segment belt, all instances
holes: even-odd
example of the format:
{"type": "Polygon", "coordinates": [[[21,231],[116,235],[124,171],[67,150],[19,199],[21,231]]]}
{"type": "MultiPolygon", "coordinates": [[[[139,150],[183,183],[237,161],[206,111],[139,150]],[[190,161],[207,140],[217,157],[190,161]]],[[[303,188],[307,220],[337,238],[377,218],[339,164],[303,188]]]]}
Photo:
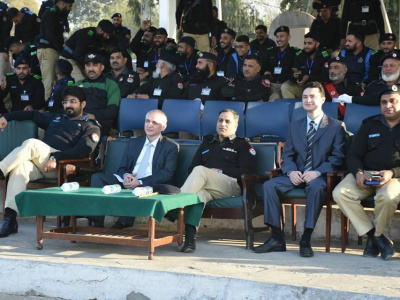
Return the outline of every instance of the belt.
{"type": "Polygon", "coordinates": [[[40,39],[40,41],[38,42],[46,44],[50,44],[50,42],[44,39],[40,39]]]}
{"type": "Polygon", "coordinates": [[[65,45],[64,50],[72,55],[73,55],[73,51],[70,47],[66,46],[65,45]]]}
{"type": "Polygon", "coordinates": [[[363,20],[359,22],[352,22],[353,25],[359,26],[363,26],[372,25],[376,24],[375,20],[363,20]]]}

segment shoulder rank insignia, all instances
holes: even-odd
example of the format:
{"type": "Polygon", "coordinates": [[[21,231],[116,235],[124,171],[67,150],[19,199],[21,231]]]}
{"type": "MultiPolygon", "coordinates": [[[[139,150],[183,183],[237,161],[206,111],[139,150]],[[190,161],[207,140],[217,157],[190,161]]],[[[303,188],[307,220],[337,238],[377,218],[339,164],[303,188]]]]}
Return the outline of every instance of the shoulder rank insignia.
{"type": "Polygon", "coordinates": [[[326,51],[322,51],[322,53],[323,57],[327,57],[331,55],[326,51]]]}

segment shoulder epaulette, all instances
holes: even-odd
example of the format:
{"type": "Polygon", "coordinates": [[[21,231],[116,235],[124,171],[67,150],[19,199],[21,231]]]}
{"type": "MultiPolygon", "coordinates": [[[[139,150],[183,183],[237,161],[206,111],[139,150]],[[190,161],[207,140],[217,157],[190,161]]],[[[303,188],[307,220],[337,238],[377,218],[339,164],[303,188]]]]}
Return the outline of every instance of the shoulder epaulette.
{"type": "Polygon", "coordinates": [[[322,51],[322,53],[323,57],[327,57],[331,55],[326,51],[322,51]]]}
{"type": "Polygon", "coordinates": [[[30,15],[34,15],[35,14],[31,11],[27,13],[30,15]]]}
{"type": "Polygon", "coordinates": [[[297,48],[299,50],[297,51],[296,49],[297,53],[296,51],[296,56],[299,56],[302,52],[303,51],[297,48]]]}
{"type": "Polygon", "coordinates": [[[14,75],[14,73],[6,73],[5,76],[9,77],[14,75]]]}
{"type": "Polygon", "coordinates": [[[130,48],[128,48],[127,51],[129,55],[132,55],[132,52],[130,48]]]}
{"type": "Polygon", "coordinates": [[[293,47],[294,50],[297,51],[301,50],[301,49],[297,47],[293,47]]]}
{"type": "Polygon", "coordinates": [[[67,82],[67,86],[73,86],[74,85],[74,81],[71,81],[71,80],[67,82]]]}
{"type": "Polygon", "coordinates": [[[89,36],[93,36],[94,32],[91,30],[89,30],[88,33],[89,36]]]}
{"type": "Polygon", "coordinates": [[[376,50],[374,50],[371,55],[374,55],[379,52],[376,50]]]}
{"type": "Polygon", "coordinates": [[[32,56],[33,56],[37,54],[37,53],[38,52],[34,51],[29,54],[32,56]]]}
{"type": "Polygon", "coordinates": [[[274,48],[273,46],[268,48],[266,49],[269,50],[270,50],[274,48]]]}
{"type": "Polygon", "coordinates": [[[49,9],[51,10],[49,11],[55,12],[57,10],[53,7],[49,9]]]}
{"type": "Polygon", "coordinates": [[[38,80],[41,80],[42,78],[42,77],[38,75],[34,75],[33,77],[38,80]]]}
{"type": "Polygon", "coordinates": [[[378,115],[375,115],[368,117],[362,121],[363,124],[376,118],[378,115]]]}

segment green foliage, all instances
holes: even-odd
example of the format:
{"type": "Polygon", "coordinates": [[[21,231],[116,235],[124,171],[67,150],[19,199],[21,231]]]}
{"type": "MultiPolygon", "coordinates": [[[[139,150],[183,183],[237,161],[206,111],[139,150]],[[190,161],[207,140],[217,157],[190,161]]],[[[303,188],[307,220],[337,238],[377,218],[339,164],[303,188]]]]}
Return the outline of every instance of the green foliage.
{"type": "Polygon", "coordinates": [[[18,9],[20,9],[24,7],[28,7],[29,9],[35,13],[38,13],[40,6],[36,1],[28,0],[7,0],[9,1],[5,1],[8,3],[9,7],[15,7],[18,9]]]}

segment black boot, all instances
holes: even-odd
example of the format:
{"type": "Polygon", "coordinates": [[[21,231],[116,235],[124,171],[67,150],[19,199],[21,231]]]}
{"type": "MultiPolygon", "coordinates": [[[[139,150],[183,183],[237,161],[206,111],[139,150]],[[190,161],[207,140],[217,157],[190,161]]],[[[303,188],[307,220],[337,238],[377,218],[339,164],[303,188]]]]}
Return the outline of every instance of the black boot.
{"type": "Polygon", "coordinates": [[[18,231],[18,224],[16,218],[17,213],[13,210],[9,208],[6,208],[5,213],[4,222],[3,220],[2,226],[0,230],[0,238],[8,237],[10,234],[17,233],[18,231]]]}

